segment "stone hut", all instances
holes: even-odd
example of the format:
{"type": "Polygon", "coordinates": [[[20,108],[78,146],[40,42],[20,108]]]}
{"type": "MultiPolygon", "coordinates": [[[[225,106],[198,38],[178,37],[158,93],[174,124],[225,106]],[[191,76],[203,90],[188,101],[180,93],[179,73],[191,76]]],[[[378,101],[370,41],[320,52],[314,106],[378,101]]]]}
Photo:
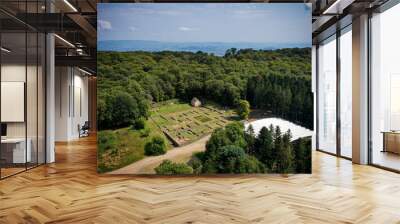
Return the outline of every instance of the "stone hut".
{"type": "Polygon", "coordinates": [[[201,106],[201,102],[198,98],[194,97],[191,101],[191,105],[194,107],[200,107],[201,106]]]}

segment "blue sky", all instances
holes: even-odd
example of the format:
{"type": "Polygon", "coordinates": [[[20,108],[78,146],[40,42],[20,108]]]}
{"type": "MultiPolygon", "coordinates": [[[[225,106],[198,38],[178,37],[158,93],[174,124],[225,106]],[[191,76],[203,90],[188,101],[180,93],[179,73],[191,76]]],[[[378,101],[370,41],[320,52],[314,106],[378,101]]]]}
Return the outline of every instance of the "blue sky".
{"type": "Polygon", "coordinates": [[[229,4],[207,3],[178,3],[104,3],[98,5],[98,40],[146,40],[176,42],[241,42],[264,43],[311,43],[311,10],[308,5],[299,3],[266,4],[260,3],[233,3],[229,4]]]}

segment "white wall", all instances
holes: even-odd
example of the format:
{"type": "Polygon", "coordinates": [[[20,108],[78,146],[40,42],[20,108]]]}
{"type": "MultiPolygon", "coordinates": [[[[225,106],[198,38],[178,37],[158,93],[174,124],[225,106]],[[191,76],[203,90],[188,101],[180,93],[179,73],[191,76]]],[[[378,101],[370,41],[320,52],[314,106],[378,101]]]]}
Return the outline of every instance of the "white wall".
{"type": "Polygon", "coordinates": [[[79,123],[81,126],[86,122],[84,121],[88,121],[88,80],[87,76],[81,76],[84,74],[77,70],[75,70],[74,81],[73,86],[74,84],[74,93],[73,91],[74,96],[72,96],[74,100],[74,106],[72,109],[72,117],[71,124],[72,128],[71,131],[71,135],[75,137],[79,137],[79,133],[77,127],[79,123]],[[78,71],[79,73],[77,76],[76,72],[78,71]]]}
{"type": "Polygon", "coordinates": [[[68,112],[69,106],[68,101],[70,100],[68,95],[70,82],[69,67],[56,67],[55,70],[55,114],[55,141],[64,141],[68,140],[69,125],[68,124],[69,110],[68,112]]]}
{"type": "MultiPolygon", "coordinates": [[[[4,81],[12,81],[25,82],[25,78],[26,70],[25,64],[3,64],[1,67],[1,80],[4,81]]],[[[7,137],[25,137],[25,122],[7,122],[7,137]]],[[[0,108],[3,110],[7,110],[7,108],[0,108]]]]}
{"type": "MultiPolygon", "coordinates": [[[[27,118],[29,123],[28,126],[28,130],[31,126],[36,131],[36,121],[37,117],[36,113],[31,112],[34,110],[36,112],[37,103],[36,100],[36,80],[30,77],[32,73],[36,75],[36,66],[25,66],[25,64],[3,64],[1,67],[1,75],[2,73],[1,82],[22,82],[26,83],[25,77],[27,70],[28,74],[29,87],[34,86],[34,88],[27,88],[27,106],[31,108],[27,108],[27,118]]],[[[25,137],[25,122],[7,122],[7,133],[9,137],[25,137]]],[[[9,108],[2,108],[2,110],[6,110],[9,108]]],[[[21,109],[24,110],[24,108],[21,109]]],[[[29,138],[29,132],[28,135],[29,138]]]]}
{"type": "MultiPolygon", "coordinates": [[[[32,159],[31,161],[36,162],[37,157],[39,159],[38,163],[44,163],[44,150],[45,145],[44,138],[45,131],[44,130],[45,123],[44,116],[44,92],[43,85],[44,87],[42,68],[40,67],[30,65],[26,66],[25,63],[5,63],[1,65],[2,82],[22,82],[26,84],[26,108],[25,106],[25,102],[22,102],[23,106],[17,109],[10,107],[2,107],[1,109],[3,113],[22,113],[27,115],[26,120],[23,119],[19,122],[5,122],[7,125],[7,138],[24,138],[25,134],[29,140],[31,150],[32,159]],[[21,110],[19,111],[11,111],[13,110],[21,110]]],[[[24,94],[24,90],[20,90],[19,94],[24,94]]],[[[7,98],[8,95],[2,95],[2,98],[7,98]]],[[[2,88],[2,93],[4,94],[3,89],[2,88]]]]}
{"type": "Polygon", "coordinates": [[[88,78],[81,72],[77,69],[72,67],[56,67],[55,98],[55,141],[70,141],[79,138],[78,125],[83,125],[85,121],[88,121],[88,78]]]}

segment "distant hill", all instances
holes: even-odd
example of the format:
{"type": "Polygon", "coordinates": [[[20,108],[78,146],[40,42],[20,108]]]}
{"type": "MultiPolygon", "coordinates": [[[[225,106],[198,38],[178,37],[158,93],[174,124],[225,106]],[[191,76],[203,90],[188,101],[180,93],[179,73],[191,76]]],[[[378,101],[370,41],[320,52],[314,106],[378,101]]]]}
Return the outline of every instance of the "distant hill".
{"type": "Polygon", "coordinates": [[[236,42],[232,43],[224,42],[164,42],[156,41],[134,40],[106,40],[104,41],[98,41],[98,51],[117,51],[121,52],[132,51],[148,51],[152,52],[167,51],[182,51],[195,52],[200,51],[214,54],[218,56],[224,55],[227,49],[233,48],[242,49],[250,48],[258,50],[271,50],[285,48],[292,48],[297,47],[301,48],[306,47],[310,47],[310,44],[304,43],[288,43],[284,44],[268,43],[258,43],[236,42]]]}

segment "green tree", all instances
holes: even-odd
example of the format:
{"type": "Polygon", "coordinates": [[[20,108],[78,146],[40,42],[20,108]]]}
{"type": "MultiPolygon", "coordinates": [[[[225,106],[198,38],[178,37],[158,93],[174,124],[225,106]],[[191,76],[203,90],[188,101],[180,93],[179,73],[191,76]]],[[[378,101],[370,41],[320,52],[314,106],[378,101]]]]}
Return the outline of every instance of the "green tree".
{"type": "Polygon", "coordinates": [[[237,49],[235,48],[229,48],[231,49],[227,49],[224,56],[225,58],[234,57],[236,55],[237,49]]]}
{"type": "Polygon", "coordinates": [[[240,122],[233,122],[227,125],[226,125],[225,129],[226,137],[230,140],[230,144],[233,145],[243,148],[246,148],[247,144],[245,138],[245,131],[244,124],[240,122]]]}
{"type": "Polygon", "coordinates": [[[237,146],[233,145],[229,145],[221,148],[221,152],[218,155],[216,159],[218,165],[216,169],[218,173],[260,173],[264,172],[264,168],[263,164],[259,162],[256,158],[248,156],[243,149],[237,146]]]}
{"type": "Polygon", "coordinates": [[[146,97],[146,93],[145,92],[140,85],[136,80],[129,80],[127,86],[126,92],[130,94],[134,99],[136,102],[137,107],[134,109],[136,109],[135,113],[140,114],[140,117],[148,118],[149,114],[150,116],[149,110],[150,106],[149,105],[149,101],[146,97]]]}
{"type": "Polygon", "coordinates": [[[311,173],[311,164],[312,160],[311,155],[311,139],[310,137],[306,137],[304,138],[300,138],[296,140],[293,142],[293,146],[295,157],[294,162],[295,160],[296,167],[295,169],[296,173],[311,173]]]}
{"type": "Polygon", "coordinates": [[[135,123],[138,119],[147,117],[149,113],[148,110],[148,106],[144,99],[139,99],[131,95],[127,92],[122,91],[118,89],[115,89],[109,92],[101,93],[99,96],[97,113],[98,115],[99,130],[108,129],[112,129],[116,128],[125,127],[135,123]]]}
{"type": "Polygon", "coordinates": [[[257,157],[258,158],[264,163],[269,170],[273,170],[275,166],[276,162],[276,153],[273,136],[272,131],[273,133],[273,127],[269,129],[265,127],[263,127],[260,131],[255,143],[255,153],[257,157]]]}
{"type": "Polygon", "coordinates": [[[210,138],[206,143],[206,149],[203,160],[205,160],[209,158],[214,158],[216,155],[218,151],[218,149],[224,146],[231,144],[231,142],[229,138],[228,138],[224,129],[220,128],[219,128],[215,130],[214,130],[210,138]]]}
{"type": "Polygon", "coordinates": [[[236,110],[237,113],[241,119],[248,119],[248,117],[250,113],[250,105],[248,101],[246,100],[239,100],[236,110]]]}
{"type": "Polygon", "coordinates": [[[253,155],[255,154],[256,141],[256,137],[254,129],[252,125],[250,124],[246,130],[245,135],[245,140],[247,144],[247,149],[246,153],[253,155]]]}
{"type": "Polygon", "coordinates": [[[135,109],[137,106],[137,101],[136,103],[132,96],[125,92],[119,91],[118,91],[112,96],[111,101],[111,105],[113,116],[112,114],[113,119],[112,122],[114,127],[121,127],[132,124],[132,122],[140,117],[140,113],[136,113],[135,109]]]}
{"type": "Polygon", "coordinates": [[[294,159],[294,155],[293,148],[291,142],[291,138],[290,129],[288,132],[283,135],[280,139],[280,140],[276,145],[277,154],[276,163],[277,163],[276,168],[276,172],[279,173],[290,173],[294,171],[295,166],[294,159]]]}

